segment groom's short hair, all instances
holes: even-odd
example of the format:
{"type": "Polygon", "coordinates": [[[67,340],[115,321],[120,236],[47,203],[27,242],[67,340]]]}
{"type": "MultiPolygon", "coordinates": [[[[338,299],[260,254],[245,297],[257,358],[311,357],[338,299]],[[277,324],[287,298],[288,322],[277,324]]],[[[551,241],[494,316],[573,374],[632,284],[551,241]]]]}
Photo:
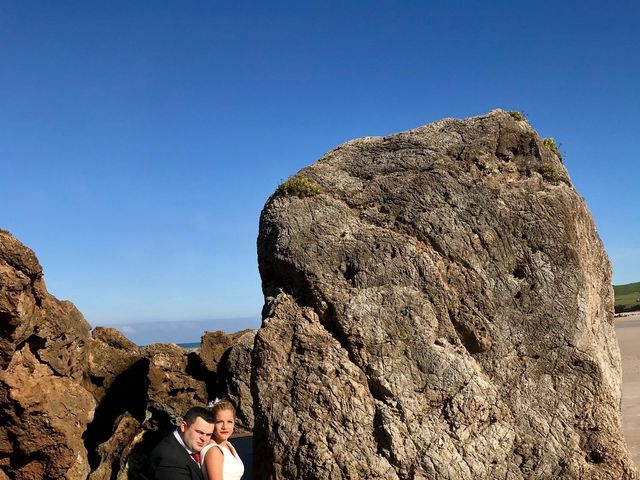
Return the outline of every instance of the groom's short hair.
{"type": "Polygon", "coordinates": [[[201,418],[208,423],[215,423],[215,419],[211,410],[207,408],[198,406],[190,408],[184,415],[183,420],[188,426],[195,422],[197,418],[201,418]]]}

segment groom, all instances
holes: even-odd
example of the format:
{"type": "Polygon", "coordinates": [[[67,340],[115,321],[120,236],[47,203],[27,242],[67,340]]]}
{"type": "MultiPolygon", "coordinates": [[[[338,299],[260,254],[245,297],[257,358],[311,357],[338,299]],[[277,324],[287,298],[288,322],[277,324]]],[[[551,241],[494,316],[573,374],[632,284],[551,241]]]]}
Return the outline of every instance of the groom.
{"type": "Polygon", "coordinates": [[[177,430],[163,439],[151,452],[149,458],[149,467],[147,478],[151,480],[204,480],[199,461],[199,451],[208,444],[214,429],[214,418],[210,409],[202,407],[192,407],[185,415],[177,430]]]}

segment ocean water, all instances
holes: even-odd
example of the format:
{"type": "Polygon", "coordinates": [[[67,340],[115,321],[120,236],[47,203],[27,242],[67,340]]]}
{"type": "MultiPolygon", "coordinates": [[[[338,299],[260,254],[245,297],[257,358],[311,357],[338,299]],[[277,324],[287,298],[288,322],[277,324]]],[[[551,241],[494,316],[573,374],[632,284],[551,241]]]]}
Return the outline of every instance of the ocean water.
{"type": "Polygon", "coordinates": [[[200,346],[200,342],[194,342],[190,343],[178,343],[177,345],[183,348],[190,349],[199,348],[200,346]]]}

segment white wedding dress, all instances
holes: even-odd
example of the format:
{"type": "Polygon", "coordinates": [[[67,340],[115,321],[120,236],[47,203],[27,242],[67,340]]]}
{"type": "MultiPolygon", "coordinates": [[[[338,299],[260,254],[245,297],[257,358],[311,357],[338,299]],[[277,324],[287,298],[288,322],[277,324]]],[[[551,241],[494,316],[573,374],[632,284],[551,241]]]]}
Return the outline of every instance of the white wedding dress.
{"type": "Polygon", "coordinates": [[[204,464],[204,460],[207,452],[212,448],[217,447],[222,451],[224,459],[223,464],[223,480],[240,480],[244,472],[244,465],[237,453],[235,449],[230,442],[226,442],[229,449],[214,443],[210,443],[202,449],[200,453],[201,457],[201,464],[202,470],[205,480],[208,480],[208,476],[204,464]]]}

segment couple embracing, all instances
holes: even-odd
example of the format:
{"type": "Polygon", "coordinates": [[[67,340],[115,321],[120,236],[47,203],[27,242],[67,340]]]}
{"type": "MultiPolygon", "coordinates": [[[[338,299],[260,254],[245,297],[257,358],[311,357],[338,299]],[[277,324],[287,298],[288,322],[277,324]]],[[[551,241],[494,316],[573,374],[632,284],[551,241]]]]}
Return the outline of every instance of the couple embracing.
{"type": "Polygon", "coordinates": [[[228,440],[233,432],[236,418],[234,405],[225,400],[216,400],[209,408],[193,407],[185,415],[178,429],[161,441],[150,454],[148,480],[240,480],[244,471],[244,466],[235,449],[228,440]]]}

